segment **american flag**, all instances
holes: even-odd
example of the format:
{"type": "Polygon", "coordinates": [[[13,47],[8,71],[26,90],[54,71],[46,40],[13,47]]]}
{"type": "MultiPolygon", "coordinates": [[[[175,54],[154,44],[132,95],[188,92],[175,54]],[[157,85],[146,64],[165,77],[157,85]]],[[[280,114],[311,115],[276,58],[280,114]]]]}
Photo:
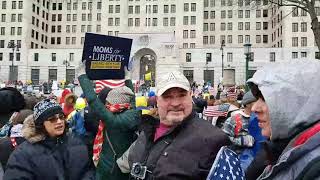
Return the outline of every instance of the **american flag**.
{"type": "Polygon", "coordinates": [[[228,89],[227,92],[227,97],[234,99],[237,99],[238,94],[236,90],[236,88],[232,87],[228,89]]]}
{"type": "Polygon", "coordinates": [[[98,93],[103,89],[106,87],[112,88],[112,89],[114,88],[121,87],[125,85],[125,79],[121,79],[123,80],[96,80],[95,83],[95,87],[96,93],[98,93]]]}
{"type": "Polygon", "coordinates": [[[226,117],[228,113],[230,105],[231,104],[219,104],[221,105],[211,106],[207,106],[207,109],[204,110],[203,115],[209,117],[219,117],[221,116],[226,117]]]}
{"type": "Polygon", "coordinates": [[[220,149],[220,150],[217,155],[213,165],[212,166],[210,172],[207,177],[207,180],[217,180],[221,179],[226,180],[244,180],[245,176],[243,171],[241,167],[241,163],[239,159],[237,154],[225,146],[220,149]]]}

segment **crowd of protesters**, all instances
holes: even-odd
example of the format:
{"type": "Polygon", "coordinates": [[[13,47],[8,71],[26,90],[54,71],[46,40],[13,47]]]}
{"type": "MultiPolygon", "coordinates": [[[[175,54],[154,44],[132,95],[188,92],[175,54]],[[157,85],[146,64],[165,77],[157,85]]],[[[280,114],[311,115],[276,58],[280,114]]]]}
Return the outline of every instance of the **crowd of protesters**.
{"type": "Polygon", "coordinates": [[[221,159],[221,150],[226,147],[236,154],[244,179],[320,179],[320,99],[320,77],[316,74],[320,69],[320,62],[310,61],[271,65],[259,69],[247,83],[249,90],[245,90],[244,87],[224,87],[220,84],[215,88],[209,81],[202,86],[195,83],[190,83],[184,75],[176,71],[160,75],[157,80],[156,89],[140,95],[135,94],[134,87],[131,80],[127,79],[122,87],[112,88],[106,87],[97,94],[94,89],[93,82],[88,78],[82,64],[76,71],[83,94],[79,96],[65,88],[60,96],[38,97],[31,95],[23,95],[14,87],[0,88],[0,179],[8,180],[19,179],[64,179],[68,180],[89,179],[123,180],[128,179],[217,179],[229,179],[222,172],[218,172],[216,162],[221,159]]]}

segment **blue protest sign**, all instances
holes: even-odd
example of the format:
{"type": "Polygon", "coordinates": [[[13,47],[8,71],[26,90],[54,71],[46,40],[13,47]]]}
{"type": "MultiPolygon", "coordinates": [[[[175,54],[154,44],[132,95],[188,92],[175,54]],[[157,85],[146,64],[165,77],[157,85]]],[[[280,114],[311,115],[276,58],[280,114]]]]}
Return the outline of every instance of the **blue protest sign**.
{"type": "Polygon", "coordinates": [[[124,68],[128,67],[132,42],[132,39],[123,38],[103,35],[90,33],[86,33],[85,38],[82,57],[82,61],[86,60],[86,73],[91,80],[108,79],[124,79],[125,75],[124,72],[124,68]]]}

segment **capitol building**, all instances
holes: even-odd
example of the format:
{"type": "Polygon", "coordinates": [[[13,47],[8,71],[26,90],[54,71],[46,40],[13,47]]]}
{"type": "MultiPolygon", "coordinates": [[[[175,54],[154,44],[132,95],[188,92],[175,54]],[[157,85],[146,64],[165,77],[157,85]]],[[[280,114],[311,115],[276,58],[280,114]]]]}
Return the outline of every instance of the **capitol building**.
{"type": "MultiPolygon", "coordinates": [[[[320,57],[311,27],[310,16],[304,10],[293,7],[285,6],[280,7],[265,0],[0,0],[0,81],[19,80],[25,82],[30,80],[35,84],[51,80],[63,80],[72,81],[75,77],[75,70],[82,58],[82,50],[86,32],[115,36],[133,39],[130,56],[133,61],[133,68],[130,73],[133,80],[142,80],[147,72],[151,72],[154,81],[163,73],[175,70],[183,72],[190,82],[194,81],[201,83],[208,81],[217,84],[223,78],[225,82],[239,85],[244,84],[246,77],[246,72],[251,76],[258,68],[270,63],[287,62],[296,59],[303,61],[314,60],[320,57]],[[251,50],[245,55],[245,46],[251,46],[251,50]],[[247,71],[246,70],[246,58],[249,62],[247,71]]],[[[316,12],[320,17],[320,3],[316,0],[316,12]]]]}

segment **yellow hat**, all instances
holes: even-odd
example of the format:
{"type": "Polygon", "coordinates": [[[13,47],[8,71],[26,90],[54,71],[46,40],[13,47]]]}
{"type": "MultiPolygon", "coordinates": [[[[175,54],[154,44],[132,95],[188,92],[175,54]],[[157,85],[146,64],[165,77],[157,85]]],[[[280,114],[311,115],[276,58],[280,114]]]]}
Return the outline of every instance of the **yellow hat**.
{"type": "Polygon", "coordinates": [[[78,110],[84,109],[86,106],[86,102],[84,98],[77,98],[75,106],[75,109],[78,110]]]}

